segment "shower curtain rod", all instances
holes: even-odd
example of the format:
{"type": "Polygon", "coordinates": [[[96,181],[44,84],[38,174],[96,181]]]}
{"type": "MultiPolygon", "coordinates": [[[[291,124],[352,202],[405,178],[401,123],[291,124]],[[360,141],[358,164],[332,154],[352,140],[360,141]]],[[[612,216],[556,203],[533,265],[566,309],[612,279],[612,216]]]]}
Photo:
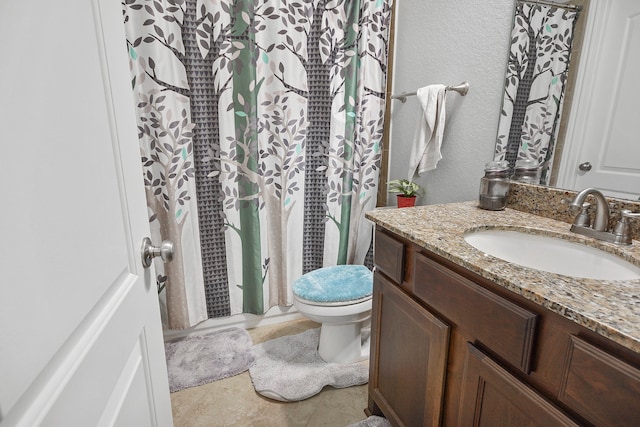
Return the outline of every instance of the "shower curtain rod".
{"type": "MultiPolygon", "coordinates": [[[[468,93],[469,89],[469,82],[464,82],[457,85],[452,86],[448,86],[444,89],[447,91],[454,91],[458,93],[462,96],[464,96],[468,93]]],[[[409,93],[403,93],[399,95],[391,95],[391,99],[397,99],[404,103],[406,102],[408,96],[413,96],[417,95],[417,92],[413,92],[409,93]]]]}
{"type": "Polygon", "coordinates": [[[574,10],[578,12],[582,11],[583,7],[584,6],[578,5],[568,4],[556,3],[551,1],[537,0],[517,0],[518,2],[523,3],[528,3],[545,5],[555,7],[574,10]]]}

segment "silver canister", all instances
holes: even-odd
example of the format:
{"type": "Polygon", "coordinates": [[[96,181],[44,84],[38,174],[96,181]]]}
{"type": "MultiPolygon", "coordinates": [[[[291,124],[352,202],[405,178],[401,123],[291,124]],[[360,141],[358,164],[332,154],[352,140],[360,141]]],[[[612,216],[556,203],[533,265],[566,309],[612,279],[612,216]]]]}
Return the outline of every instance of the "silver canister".
{"type": "Polygon", "coordinates": [[[516,161],[514,171],[514,173],[511,178],[511,181],[528,183],[531,184],[539,184],[540,180],[541,170],[540,165],[537,161],[533,160],[525,159],[521,159],[516,161]]]}
{"type": "Polygon", "coordinates": [[[485,175],[480,179],[479,204],[480,208],[488,210],[500,210],[504,209],[506,205],[506,201],[509,189],[509,169],[508,162],[504,161],[493,161],[485,164],[485,175]]]}

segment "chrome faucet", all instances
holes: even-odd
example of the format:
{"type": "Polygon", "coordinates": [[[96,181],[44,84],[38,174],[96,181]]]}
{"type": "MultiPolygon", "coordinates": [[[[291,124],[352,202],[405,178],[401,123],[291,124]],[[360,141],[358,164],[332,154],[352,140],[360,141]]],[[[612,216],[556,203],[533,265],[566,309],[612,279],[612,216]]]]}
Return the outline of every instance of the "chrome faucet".
{"type": "Polygon", "coordinates": [[[610,211],[608,202],[602,193],[598,190],[594,188],[587,188],[578,193],[570,205],[570,209],[579,212],[575,219],[570,231],[579,234],[616,244],[628,245],[632,243],[629,219],[636,218],[640,218],[640,213],[633,213],[628,210],[622,210],[619,220],[613,229],[609,232],[609,225],[610,211]],[[596,200],[596,209],[594,222],[592,227],[589,226],[589,219],[587,213],[589,204],[584,201],[589,195],[593,195],[596,200]]]}
{"type": "Polygon", "coordinates": [[[600,191],[594,188],[587,188],[578,193],[569,207],[573,210],[581,209],[587,196],[591,194],[596,198],[596,212],[592,230],[607,232],[610,214],[608,202],[600,191]]]}

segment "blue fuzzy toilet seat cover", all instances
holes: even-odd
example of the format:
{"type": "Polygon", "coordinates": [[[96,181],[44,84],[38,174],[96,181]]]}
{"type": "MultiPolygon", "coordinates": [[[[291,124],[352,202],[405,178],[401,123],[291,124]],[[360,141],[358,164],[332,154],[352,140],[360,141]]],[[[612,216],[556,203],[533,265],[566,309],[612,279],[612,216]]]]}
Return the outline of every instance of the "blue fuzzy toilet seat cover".
{"type": "Polygon", "coordinates": [[[348,302],[366,299],[372,295],[373,287],[373,276],[371,271],[363,265],[339,265],[318,269],[303,275],[293,283],[293,291],[296,296],[305,300],[316,302],[325,303],[348,302]]]}

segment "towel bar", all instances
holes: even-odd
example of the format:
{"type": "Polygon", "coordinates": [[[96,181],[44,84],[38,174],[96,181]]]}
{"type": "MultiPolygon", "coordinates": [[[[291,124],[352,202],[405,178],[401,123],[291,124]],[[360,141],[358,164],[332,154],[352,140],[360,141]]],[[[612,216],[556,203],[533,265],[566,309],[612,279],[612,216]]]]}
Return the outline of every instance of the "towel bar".
{"type": "MultiPolygon", "coordinates": [[[[458,93],[462,96],[464,96],[468,93],[469,89],[469,82],[464,82],[454,86],[448,86],[444,89],[447,91],[454,91],[458,93]]],[[[399,95],[392,95],[390,99],[397,99],[404,103],[406,102],[408,96],[415,96],[418,92],[412,92],[410,93],[403,93],[399,95]]]]}

